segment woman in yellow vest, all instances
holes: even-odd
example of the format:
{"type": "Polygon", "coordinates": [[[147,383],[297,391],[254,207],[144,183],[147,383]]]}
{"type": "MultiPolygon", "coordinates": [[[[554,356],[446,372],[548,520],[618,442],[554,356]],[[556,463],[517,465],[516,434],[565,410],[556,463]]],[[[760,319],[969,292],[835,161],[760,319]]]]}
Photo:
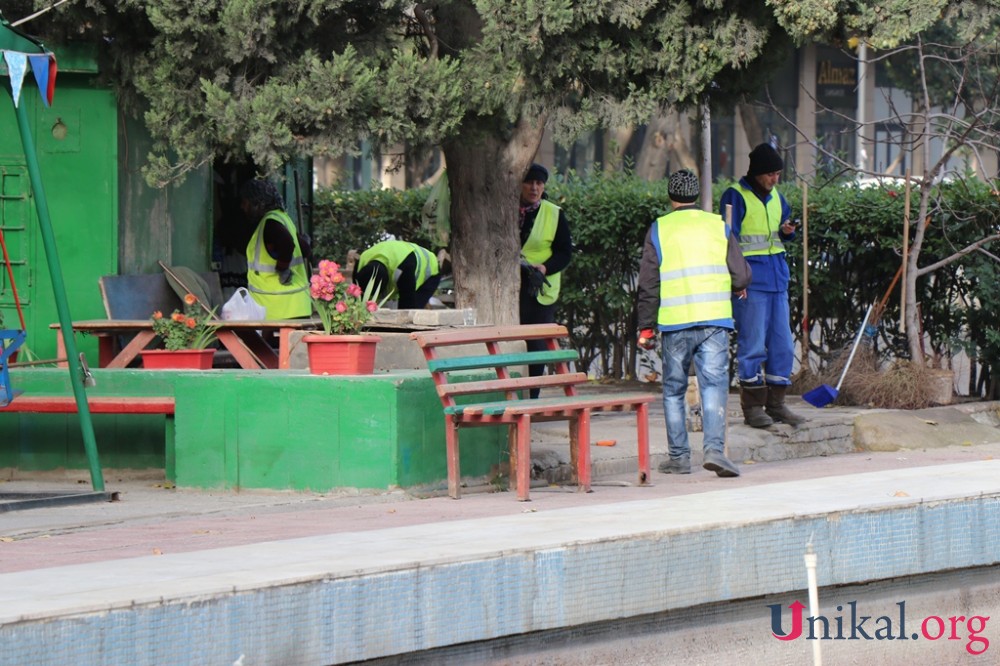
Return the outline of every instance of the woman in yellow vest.
{"type": "MultiPolygon", "coordinates": [[[[521,282],[519,300],[520,324],[554,323],[556,304],[560,290],[561,272],[570,264],[573,248],[569,226],[564,213],[561,209],[544,198],[545,188],[549,175],[545,166],[535,163],[529,168],[522,184],[519,213],[519,223],[521,247],[521,282]]],[[[544,351],[545,341],[527,341],[527,351],[544,351]]],[[[544,374],[544,364],[529,365],[529,376],[539,376],[544,374]]],[[[532,389],[530,398],[538,398],[539,389],[532,389]]]]}
{"type": "Polygon", "coordinates": [[[380,302],[387,297],[391,298],[395,295],[398,309],[424,309],[440,284],[442,269],[435,254],[416,244],[399,240],[388,240],[375,244],[361,254],[354,272],[354,280],[364,291],[372,281],[378,286],[378,291],[373,293],[373,298],[380,302]]]}
{"type": "Polygon", "coordinates": [[[312,303],[308,289],[310,280],[294,223],[284,210],[284,202],[275,185],[268,180],[255,179],[244,183],[240,191],[240,206],[245,215],[257,225],[246,249],[248,290],[256,302],[265,307],[267,320],[277,320],[308,317],[312,316],[312,303]]]}
{"type": "Polygon", "coordinates": [[[751,282],[751,270],[733,234],[719,215],[703,211],[695,205],[700,193],[699,178],[690,170],[680,170],[670,175],[668,189],[672,211],[656,220],[647,234],[640,265],[638,305],[639,345],[647,349],[654,348],[656,336],[662,339],[663,399],[670,458],[658,467],[662,473],[685,474],[691,473],[690,450],[685,421],[684,399],[688,383],[688,370],[694,360],[703,411],[703,467],[722,477],[739,477],[739,469],[725,454],[726,412],[729,384],[729,335],[733,328],[732,296],[743,292],[751,282]]]}

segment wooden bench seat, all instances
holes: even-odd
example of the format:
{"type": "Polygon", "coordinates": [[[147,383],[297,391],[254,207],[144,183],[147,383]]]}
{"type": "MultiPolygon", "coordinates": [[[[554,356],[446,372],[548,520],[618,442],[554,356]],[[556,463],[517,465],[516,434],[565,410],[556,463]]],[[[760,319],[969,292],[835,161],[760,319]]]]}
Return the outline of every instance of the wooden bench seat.
{"type": "Polygon", "coordinates": [[[648,416],[648,404],[658,398],[655,394],[639,393],[579,394],[576,389],[587,381],[586,374],[572,370],[569,365],[580,358],[576,350],[560,348],[569,335],[566,328],[560,325],[486,326],[439,332],[415,332],[410,335],[421,347],[442,403],[445,420],[449,491],[451,498],[460,498],[460,474],[458,428],[475,426],[507,425],[512,477],[515,481],[519,501],[529,501],[530,467],[530,430],[532,422],[568,420],[572,463],[580,490],[590,492],[590,419],[593,414],[612,412],[635,412],[638,443],[639,485],[648,485],[650,470],[648,416]],[[543,339],[547,348],[543,351],[502,353],[501,343],[543,339]],[[512,370],[530,364],[547,364],[550,374],[535,377],[511,375],[512,370]],[[496,374],[496,379],[463,381],[460,373],[491,368],[496,374]],[[530,399],[526,396],[532,388],[562,390],[561,396],[530,399]],[[504,394],[505,399],[471,403],[468,398],[487,394],[504,394]],[[464,355],[462,345],[473,345],[474,352],[464,355]]]}
{"type": "MultiPolygon", "coordinates": [[[[175,401],[173,397],[95,396],[87,399],[90,412],[96,414],[156,414],[173,415],[175,411],[175,401]]],[[[71,396],[21,395],[0,408],[0,413],[9,412],[34,413],[77,413],[77,404],[75,398],[71,396]]]]}

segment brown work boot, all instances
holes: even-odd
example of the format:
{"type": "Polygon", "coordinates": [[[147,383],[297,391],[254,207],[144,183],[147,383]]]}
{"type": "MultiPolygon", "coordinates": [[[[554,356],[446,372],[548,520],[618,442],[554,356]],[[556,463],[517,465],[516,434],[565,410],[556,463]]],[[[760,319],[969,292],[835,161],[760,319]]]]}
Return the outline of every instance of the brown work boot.
{"type": "Polygon", "coordinates": [[[788,386],[783,385],[767,385],[767,397],[765,411],[768,416],[775,421],[784,423],[796,427],[804,423],[806,419],[790,411],[785,404],[785,397],[788,386]]]}
{"type": "Polygon", "coordinates": [[[757,386],[753,387],[741,386],[741,406],[743,410],[745,424],[755,428],[765,428],[771,426],[774,422],[770,416],[766,413],[764,408],[768,395],[768,387],[764,386],[757,386]]]}

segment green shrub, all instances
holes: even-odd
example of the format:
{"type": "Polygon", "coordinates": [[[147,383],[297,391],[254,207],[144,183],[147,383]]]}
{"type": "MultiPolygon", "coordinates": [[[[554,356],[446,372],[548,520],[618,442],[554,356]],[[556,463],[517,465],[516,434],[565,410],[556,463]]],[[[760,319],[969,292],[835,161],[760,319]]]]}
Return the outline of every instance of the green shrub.
{"type": "MultiPolygon", "coordinates": [[[[571,174],[564,182],[548,181],[548,197],[566,212],[577,252],[565,273],[557,318],[571,329],[572,342],[582,355],[581,368],[611,379],[633,378],[637,364],[636,329],[637,272],[644,238],[651,223],[670,208],[665,181],[645,182],[627,173],[597,173],[586,178],[571,174]]],[[[838,184],[809,190],[809,318],[813,325],[812,349],[825,365],[832,354],[851,344],[868,305],[882,300],[901,264],[904,204],[901,186],[862,188],[849,184],[838,184]]],[[[994,368],[1000,368],[1000,336],[995,325],[1000,299],[994,288],[1000,278],[995,253],[974,252],[918,281],[921,326],[928,340],[926,354],[943,359],[962,348],[984,368],[970,379],[969,394],[995,395],[994,368]]],[[[350,248],[363,249],[390,234],[434,248],[433,241],[420,225],[420,212],[430,188],[406,191],[378,190],[351,192],[328,190],[317,192],[314,215],[315,257],[343,260],[350,248]]],[[[932,211],[919,265],[927,266],[998,230],[1000,203],[990,186],[971,179],[937,186],[932,193],[932,211]]],[[[875,329],[875,349],[882,357],[909,358],[908,346],[899,326],[900,284],[895,284],[875,329]]],[[[790,296],[793,335],[800,339],[803,313],[802,234],[786,246],[791,275],[790,296]]],[[[784,183],[779,188],[791,204],[796,217],[802,217],[800,188],[784,183]]],[[[917,192],[912,193],[911,232],[917,226],[917,192]]],[[[716,204],[728,183],[718,183],[713,193],[716,204]]]]}

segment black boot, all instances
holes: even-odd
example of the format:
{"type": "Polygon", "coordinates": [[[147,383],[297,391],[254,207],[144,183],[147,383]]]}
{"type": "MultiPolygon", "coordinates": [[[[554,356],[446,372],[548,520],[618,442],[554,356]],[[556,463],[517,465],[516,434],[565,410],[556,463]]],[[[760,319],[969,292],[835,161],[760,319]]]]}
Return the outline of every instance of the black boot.
{"type": "Polygon", "coordinates": [[[765,428],[773,425],[774,420],[764,411],[764,406],[767,400],[768,390],[766,386],[757,386],[751,387],[743,386],[741,389],[741,406],[743,410],[745,420],[745,424],[755,428],[765,428]]]}
{"type": "Polygon", "coordinates": [[[766,414],[771,417],[774,421],[784,423],[796,427],[804,423],[806,419],[790,411],[785,404],[785,397],[788,386],[782,385],[767,385],[767,398],[765,410],[766,414]]]}

